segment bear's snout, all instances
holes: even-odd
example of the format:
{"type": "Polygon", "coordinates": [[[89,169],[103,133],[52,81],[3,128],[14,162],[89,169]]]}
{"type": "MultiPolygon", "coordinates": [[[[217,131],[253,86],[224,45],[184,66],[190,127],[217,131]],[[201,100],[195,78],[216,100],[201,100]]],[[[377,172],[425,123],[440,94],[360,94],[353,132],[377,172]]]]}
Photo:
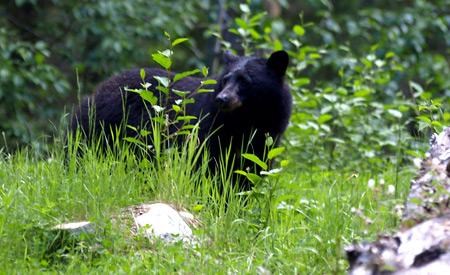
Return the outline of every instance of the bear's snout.
{"type": "Polygon", "coordinates": [[[219,94],[216,98],[216,102],[220,107],[228,105],[230,101],[230,96],[226,94],[219,94]]]}
{"type": "Polygon", "coordinates": [[[239,98],[236,94],[225,91],[223,91],[217,95],[215,99],[217,106],[223,111],[232,111],[241,106],[242,104],[239,98]]]}

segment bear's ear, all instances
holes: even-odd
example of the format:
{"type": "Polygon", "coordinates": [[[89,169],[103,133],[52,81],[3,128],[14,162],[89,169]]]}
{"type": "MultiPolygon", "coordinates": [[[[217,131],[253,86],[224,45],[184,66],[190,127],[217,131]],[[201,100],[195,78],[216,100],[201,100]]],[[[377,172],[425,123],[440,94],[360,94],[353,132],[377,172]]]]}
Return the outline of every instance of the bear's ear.
{"type": "Polygon", "coordinates": [[[286,70],[289,63],[289,57],[286,51],[280,50],[282,51],[277,51],[271,54],[271,55],[267,61],[267,66],[277,74],[277,75],[281,77],[285,75],[286,70]]]}
{"type": "Polygon", "coordinates": [[[239,58],[239,57],[234,55],[228,50],[224,52],[223,59],[226,65],[236,62],[239,58]]]}

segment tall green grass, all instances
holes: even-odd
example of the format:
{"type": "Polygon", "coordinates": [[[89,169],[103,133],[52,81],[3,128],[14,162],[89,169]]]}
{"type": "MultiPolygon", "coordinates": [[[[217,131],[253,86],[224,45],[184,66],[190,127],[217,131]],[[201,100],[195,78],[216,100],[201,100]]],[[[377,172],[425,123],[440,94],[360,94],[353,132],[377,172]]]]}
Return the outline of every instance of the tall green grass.
{"type": "Polygon", "coordinates": [[[283,155],[291,164],[281,174],[268,208],[262,203],[267,197],[262,193],[248,197],[234,189],[228,172],[220,170],[213,175],[207,172],[208,161],[194,139],[184,144],[180,150],[163,150],[158,158],[149,159],[136,156],[130,144],[124,143],[114,152],[99,153],[95,148],[85,147],[75,139],[74,146],[81,146],[83,153],[77,156],[74,150],[68,156],[62,146],[57,144],[47,156],[37,155],[30,150],[23,150],[13,155],[3,154],[0,160],[0,263],[6,273],[51,271],[75,273],[143,273],[149,271],[157,273],[253,273],[266,270],[276,273],[325,274],[345,272],[346,265],[342,247],[354,240],[369,239],[384,231],[388,231],[396,225],[397,217],[394,207],[401,203],[409,184],[411,173],[407,170],[398,174],[395,165],[386,164],[385,174],[373,175],[369,170],[350,173],[338,171],[302,170],[289,151],[283,155]],[[201,219],[204,224],[194,232],[200,241],[198,245],[191,247],[180,244],[167,245],[159,241],[150,241],[142,237],[131,237],[128,229],[111,221],[111,217],[116,217],[124,207],[150,201],[164,201],[185,207],[201,219]],[[88,220],[98,225],[94,236],[87,236],[77,244],[66,247],[54,247],[58,237],[49,229],[60,222],[88,220]],[[368,186],[369,179],[375,180],[375,186],[368,186]],[[397,191],[387,190],[389,185],[395,186],[397,191]]]}

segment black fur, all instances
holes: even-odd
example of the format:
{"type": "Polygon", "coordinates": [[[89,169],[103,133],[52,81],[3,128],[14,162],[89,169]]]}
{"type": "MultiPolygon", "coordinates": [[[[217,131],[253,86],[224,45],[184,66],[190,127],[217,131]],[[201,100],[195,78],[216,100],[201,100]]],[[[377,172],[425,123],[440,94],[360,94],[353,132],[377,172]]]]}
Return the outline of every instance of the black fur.
{"type": "MultiPolygon", "coordinates": [[[[274,53],[268,59],[253,57],[240,57],[225,53],[225,70],[217,80],[213,93],[199,94],[193,95],[195,103],[187,106],[187,115],[192,115],[201,119],[199,135],[200,141],[204,141],[213,131],[214,133],[209,139],[208,146],[210,154],[213,159],[218,160],[222,150],[231,145],[231,152],[238,157],[242,147],[248,144],[251,133],[255,133],[250,143],[249,152],[254,153],[262,159],[266,134],[270,134],[277,142],[287,127],[291,112],[292,99],[288,89],[283,80],[288,63],[288,54],[282,50],[274,53]]],[[[102,124],[108,137],[110,128],[118,127],[124,119],[124,110],[127,115],[127,125],[140,126],[151,120],[146,108],[139,94],[124,91],[124,87],[141,89],[140,69],[134,69],[112,77],[98,86],[94,94],[84,99],[74,114],[71,125],[72,131],[80,127],[89,139],[98,134],[102,124]],[[94,106],[95,118],[95,125],[89,125],[89,112],[90,106],[94,106]]],[[[188,77],[172,84],[171,88],[183,91],[195,91],[200,85],[202,78],[188,77]]],[[[151,83],[151,90],[158,85],[153,76],[163,76],[172,78],[174,75],[159,69],[145,68],[146,76],[145,81],[151,83]]],[[[129,129],[126,134],[131,136],[136,133],[129,129]]]]}

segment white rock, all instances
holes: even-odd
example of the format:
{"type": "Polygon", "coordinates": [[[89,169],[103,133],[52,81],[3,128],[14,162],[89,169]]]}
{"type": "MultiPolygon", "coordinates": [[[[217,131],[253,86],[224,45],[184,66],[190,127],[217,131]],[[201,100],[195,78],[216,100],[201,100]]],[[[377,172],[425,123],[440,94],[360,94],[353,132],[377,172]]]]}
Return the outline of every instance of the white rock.
{"type": "Polygon", "coordinates": [[[58,224],[51,229],[56,230],[63,230],[71,233],[72,234],[89,233],[93,233],[94,231],[94,227],[92,223],[87,221],[83,221],[81,222],[77,222],[58,224]]]}
{"type": "Polygon", "coordinates": [[[160,203],[153,203],[155,204],[142,205],[139,207],[145,211],[137,215],[133,214],[138,231],[143,230],[147,237],[158,237],[169,242],[183,240],[181,241],[189,242],[192,240],[193,236],[192,230],[183,218],[184,215],[186,219],[186,213],[183,213],[183,217],[178,211],[168,204],[160,203]]]}

